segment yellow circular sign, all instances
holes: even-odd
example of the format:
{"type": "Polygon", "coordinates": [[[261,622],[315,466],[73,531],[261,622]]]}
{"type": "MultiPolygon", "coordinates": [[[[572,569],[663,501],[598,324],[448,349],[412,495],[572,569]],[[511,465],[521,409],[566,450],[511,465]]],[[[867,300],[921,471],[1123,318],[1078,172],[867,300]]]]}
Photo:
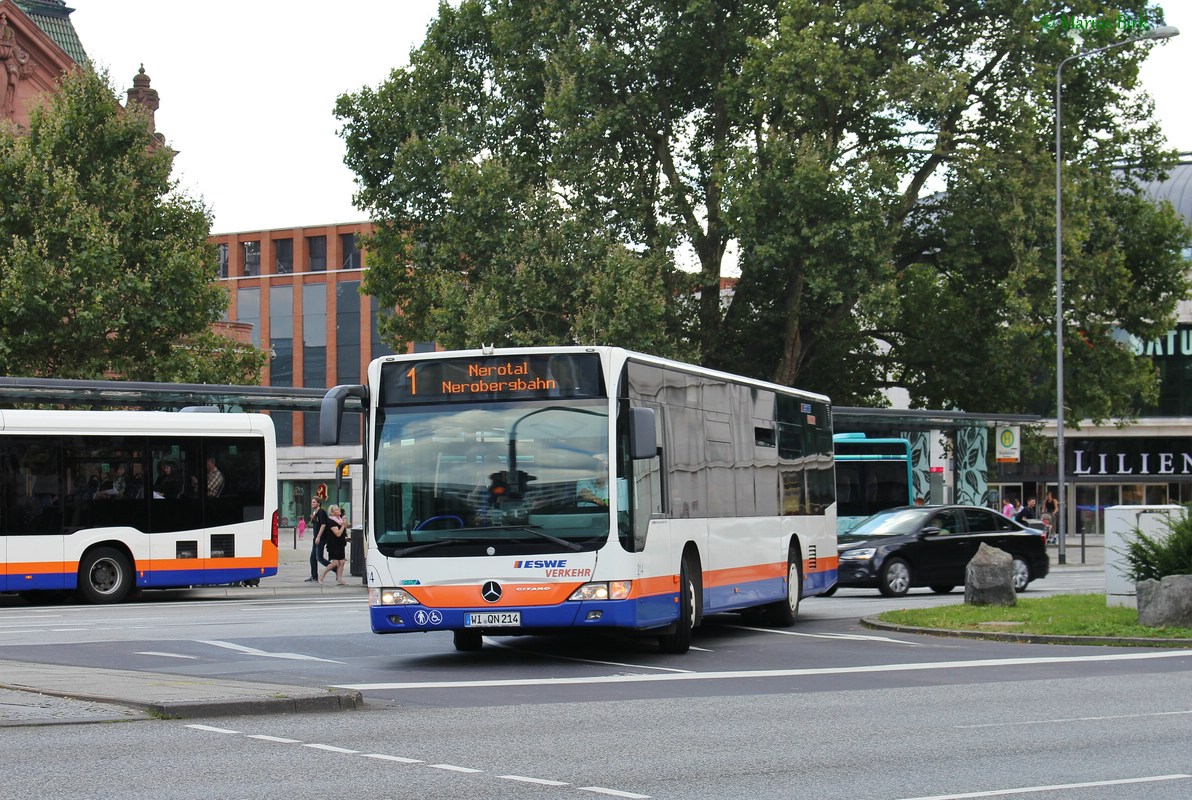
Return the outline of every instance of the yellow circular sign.
{"type": "Polygon", "coordinates": [[[1000,437],[1002,446],[1007,448],[1013,446],[1015,441],[1015,436],[1013,431],[1009,429],[1004,429],[1002,432],[1000,437]]]}

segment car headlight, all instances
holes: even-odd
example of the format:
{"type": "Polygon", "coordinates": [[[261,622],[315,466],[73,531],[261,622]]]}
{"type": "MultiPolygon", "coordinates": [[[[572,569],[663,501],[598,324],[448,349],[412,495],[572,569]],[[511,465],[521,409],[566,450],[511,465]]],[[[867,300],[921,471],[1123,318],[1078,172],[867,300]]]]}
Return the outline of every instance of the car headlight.
{"type": "Polygon", "coordinates": [[[839,554],[839,558],[843,560],[867,560],[872,559],[876,552],[876,548],[860,548],[851,550],[844,551],[839,554]]]}
{"type": "MultiPolygon", "coordinates": [[[[380,588],[376,599],[378,602],[371,603],[374,605],[381,605],[385,606],[394,605],[412,605],[419,604],[419,601],[403,589],[397,588],[380,588]]],[[[370,597],[370,601],[375,598],[370,597]]]]}
{"type": "Polygon", "coordinates": [[[574,591],[568,599],[572,601],[597,600],[622,600],[627,598],[631,591],[632,581],[611,581],[609,582],[597,582],[584,584],[574,591]]]}

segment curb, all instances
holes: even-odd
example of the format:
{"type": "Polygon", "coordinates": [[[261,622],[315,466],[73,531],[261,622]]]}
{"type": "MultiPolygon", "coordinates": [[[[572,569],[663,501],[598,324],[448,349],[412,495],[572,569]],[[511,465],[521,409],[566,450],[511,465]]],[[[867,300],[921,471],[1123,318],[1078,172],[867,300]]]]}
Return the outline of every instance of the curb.
{"type": "Polygon", "coordinates": [[[992,631],[941,629],[911,626],[885,622],[875,617],[862,617],[859,621],[862,626],[870,629],[957,638],[1025,643],[1079,645],[1192,648],[1192,640],[1168,638],[1136,638],[1046,635],[992,631]]]}
{"type": "Polygon", "coordinates": [[[237,700],[182,702],[144,703],[122,700],[119,704],[143,709],[152,715],[177,719],[189,719],[225,716],[247,716],[330,711],[361,710],[365,706],[361,692],[339,690],[316,696],[264,698],[237,700]]]}
{"type": "MultiPolygon", "coordinates": [[[[96,668],[84,668],[10,661],[0,661],[4,677],[0,689],[15,693],[7,698],[0,721],[11,722],[47,716],[70,717],[72,703],[95,704],[139,711],[151,716],[180,719],[221,716],[236,716],[355,710],[364,708],[363,694],[356,690],[327,687],[309,687],[96,668]]],[[[117,713],[116,718],[128,718],[117,713]]]]}

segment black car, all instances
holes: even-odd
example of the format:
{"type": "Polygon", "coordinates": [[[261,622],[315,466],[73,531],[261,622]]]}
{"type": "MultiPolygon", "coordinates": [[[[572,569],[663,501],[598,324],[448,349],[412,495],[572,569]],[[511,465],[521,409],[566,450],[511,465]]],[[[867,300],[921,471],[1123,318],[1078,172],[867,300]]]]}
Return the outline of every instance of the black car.
{"type": "Polygon", "coordinates": [[[1048,575],[1049,563],[1043,531],[1025,526],[995,511],[978,506],[948,505],[944,506],[913,506],[888,509],[868,517],[853,529],[838,537],[839,563],[836,587],[876,588],[885,596],[903,596],[912,587],[928,586],[936,593],[946,593],[965,582],[966,567],[982,543],[1003,550],[1013,558],[1015,591],[1022,592],[1030,582],[1048,575]]]}

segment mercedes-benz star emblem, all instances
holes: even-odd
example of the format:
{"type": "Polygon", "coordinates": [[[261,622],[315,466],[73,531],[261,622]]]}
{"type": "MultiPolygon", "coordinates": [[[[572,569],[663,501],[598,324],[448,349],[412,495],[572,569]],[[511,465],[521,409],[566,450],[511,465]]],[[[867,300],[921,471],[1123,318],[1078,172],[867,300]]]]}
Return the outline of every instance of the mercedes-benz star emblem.
{"type": "Polygon", "coordinates": [[[482,587],[482,596],[484,600],[490,603],[494,603],[500,600],[502,593],[501,586],[495,581],[487,581],[482,587]]]}

